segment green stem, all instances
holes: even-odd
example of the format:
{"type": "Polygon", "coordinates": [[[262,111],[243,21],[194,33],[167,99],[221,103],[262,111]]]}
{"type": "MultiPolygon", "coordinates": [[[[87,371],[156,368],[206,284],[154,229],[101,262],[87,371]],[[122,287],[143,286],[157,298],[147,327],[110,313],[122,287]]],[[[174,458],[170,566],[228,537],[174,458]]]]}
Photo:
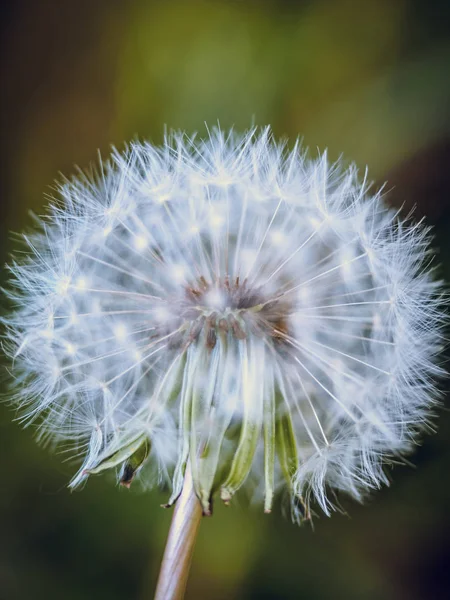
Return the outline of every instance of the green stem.
{"type": "Polygon", "coordinates": [[[198,530],[202,515],[202,509],[194,489],[189,460],[186,467],[182,492],[176,502],[159,576],[154,600],[183,600],[198,530]]]}

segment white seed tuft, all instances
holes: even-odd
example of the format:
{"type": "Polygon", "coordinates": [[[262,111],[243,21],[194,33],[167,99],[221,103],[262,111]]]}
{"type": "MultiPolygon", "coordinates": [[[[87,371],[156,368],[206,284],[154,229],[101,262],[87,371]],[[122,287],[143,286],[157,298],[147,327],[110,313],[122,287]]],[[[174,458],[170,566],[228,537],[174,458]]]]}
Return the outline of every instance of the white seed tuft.
{"type": "Polygon", "coordinates": [[[206,514],[215,489],[227,503],[248,478],[265,486],[265,511],[270,512],[275,489],[285,485],[291,494],[294,519],[308,518],[310,497],[315,499],[327,514],[332,507],[329,490],[344,491],[356,497],[386,481],[382,465],[409,451],[419,431],[428,424],[437,397],[436,380],[443,373],[435,361],[441,349],[444,316],[441,286],[431,277],[428,232],[423,226],[406,224],[358,179],[356,169],[328,163],[326,155],[309,161],[296,145],[293,151],[274,141],[268,128],[240,136],[215,129],[205,142],[172,133],[161,147],[133,142],[123,154],[115,152],[97,179],[81,178],[60,185],[61,200],[55,201],[37,234],[25,238],[29,257],[11,265],[15,310],[6,320],[8,353],[13,357],[17,381],[15,397],[27,422],[36,421],[42,438],[69,442],[86,457],[71,485],[78,485],[90,473],[121,464],[120,481],[127,486],[144,462],[157,467],[142,470],[143,480],[171,479],[173,503],[181,490],[186,462],[190,460],[196,490],[206,514]]]}

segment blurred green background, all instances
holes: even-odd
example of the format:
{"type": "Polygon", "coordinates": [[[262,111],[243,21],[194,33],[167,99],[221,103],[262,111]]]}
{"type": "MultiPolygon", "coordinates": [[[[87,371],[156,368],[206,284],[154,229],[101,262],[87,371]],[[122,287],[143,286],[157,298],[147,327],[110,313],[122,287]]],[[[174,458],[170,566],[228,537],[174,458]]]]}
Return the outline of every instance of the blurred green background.
{"type": "MultiPolygon", "coordinates": [[[[333,159],[341,155],[365,168],[379,185],[388,180],[390,203],[417,207],[416,214],[436,226],[436,243],[443,276],[450,277],[450,3],[412,0],[260,1],[132,0],[19,0],[2,7],[1,98],[2,152],[0,253],[3,265],[12,246],[10,233],[30,224],[28,210],[41,212],[57,172],[73,173],[75,164],[85,167],[111,147],[137,136],[160,142],[166,126],[205,133],[204,122],[243,129],[252,124],[271,124],[277,136],[301,137],[312,150],[328,148],[333,159]]],[[[244,497],[228,509],[217,505],[214,518],[203,521],[187,592],[187,599],[424,600],[449,598],[450,414],[443,409],[436,435],[427,437],[412,459],[415,467],[397,467],[392,474],[392,486],[374,494],[364,507],[343,499],[344,513],[315,519],[315,528],[294,526],[276,510],[270,517],[247,505],[244,497]]],[[[159,507],[168,495],[117,489],[108,478],[92,478],[82,492],[70,494],[65,487],[75,467],[35,445],[31,430],[21,431],[10,409],[2,405],[0,427],[0,539],[0,599],[90,600],[151,598],[171,514],[159,507]]]]}

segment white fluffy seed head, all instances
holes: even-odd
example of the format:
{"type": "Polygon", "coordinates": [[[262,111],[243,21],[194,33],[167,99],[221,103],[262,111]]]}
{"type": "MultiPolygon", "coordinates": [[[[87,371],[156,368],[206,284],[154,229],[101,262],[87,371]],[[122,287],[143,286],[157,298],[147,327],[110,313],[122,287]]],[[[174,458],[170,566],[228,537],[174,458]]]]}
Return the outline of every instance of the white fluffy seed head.
{"type": "Polygon", "coordinates": [[[286,485],[291,495],[294,519],[306,519],[311,496],[327,514],[332,507],[329,491],[342,490],[356,497],[386,481],[382,464],[409,451],[417,434],[428,422],[437,395],[435,382],[442,372],[435,362],[441,346],[444,317],[441,286],[430,277],[428,235],[423,225],[407,225],[359,180],[355,168],[328,163],[326,155],[309,161],[296,145],[292,152],[273,140],[269,128],[240,136],[215,130],[205,142],[172,133],[161,147],[133,142],[124,153],[115,153],[95,179],[81,178],[60,185],[60,196],[41,223],[41,231],[26,239],[28,259],[11,265],[15,310],[6,320],[8,353],[13,357],[17,382],[15,398],[28,422],[37,420],[42,437],[71,443],[86,456],[73,486],[90,474],[121,464],[120,481],[127,486],[144,463],[143,477],[149,484],[157,478],[172,481],[172,503],[181,491],[186,463],[189,459],[197,493],[208,514],[211,496],[217,489],[226,503],[246,480],[263,486],[265,511],[270,511],[275,490],[286,485]]]}

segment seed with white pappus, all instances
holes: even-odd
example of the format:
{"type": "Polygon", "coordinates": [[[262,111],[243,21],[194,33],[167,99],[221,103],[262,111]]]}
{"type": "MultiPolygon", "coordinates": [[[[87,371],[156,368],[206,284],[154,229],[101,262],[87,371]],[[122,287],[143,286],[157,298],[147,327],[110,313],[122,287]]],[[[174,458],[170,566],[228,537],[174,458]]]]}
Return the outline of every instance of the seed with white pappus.
{"type": "Polygon", "coordinates": [[[85,459],[71,486],[109,467],[118,469],[120,482],[128,487],[136,474],[146,483],[171,483],[171,505],[181,493],[185,469],[189,460],[195,488],[205,514],[209,514],[214,493],[228,503],[243,484],[263,499],[265,512],[270,512],[276,490],[288,489],[295,521],[308,518],[311,498],[328,514],[335,491],[345,491],[357,498],[386,481],[382,465],[409,452],[419,431],[429,424],[437,396],[436,379],[443,374],[436,360],[442,344],[444,316],[441,284],[432,279],[428,230],[421,224],[407,224],[358,178],[355,168],[328,163],[326,155],[310,161],[297,145],[291,150],[273,139],[269,128],[240,135],[213,130],[205,141],[171,133],[160,148],[147,143],[133,143],[122,153],[116,152],[97,174],[63,182],[48,215],[40,220],[38,233],[24,237],[28,257],[10,265],[14,283],[8,293],[15,308],[5,320],[8,354],[13,357],[16,380],[14,400],[21,408],[24,421],[37,423],[40,438],[66,443],[85,459]]]}

